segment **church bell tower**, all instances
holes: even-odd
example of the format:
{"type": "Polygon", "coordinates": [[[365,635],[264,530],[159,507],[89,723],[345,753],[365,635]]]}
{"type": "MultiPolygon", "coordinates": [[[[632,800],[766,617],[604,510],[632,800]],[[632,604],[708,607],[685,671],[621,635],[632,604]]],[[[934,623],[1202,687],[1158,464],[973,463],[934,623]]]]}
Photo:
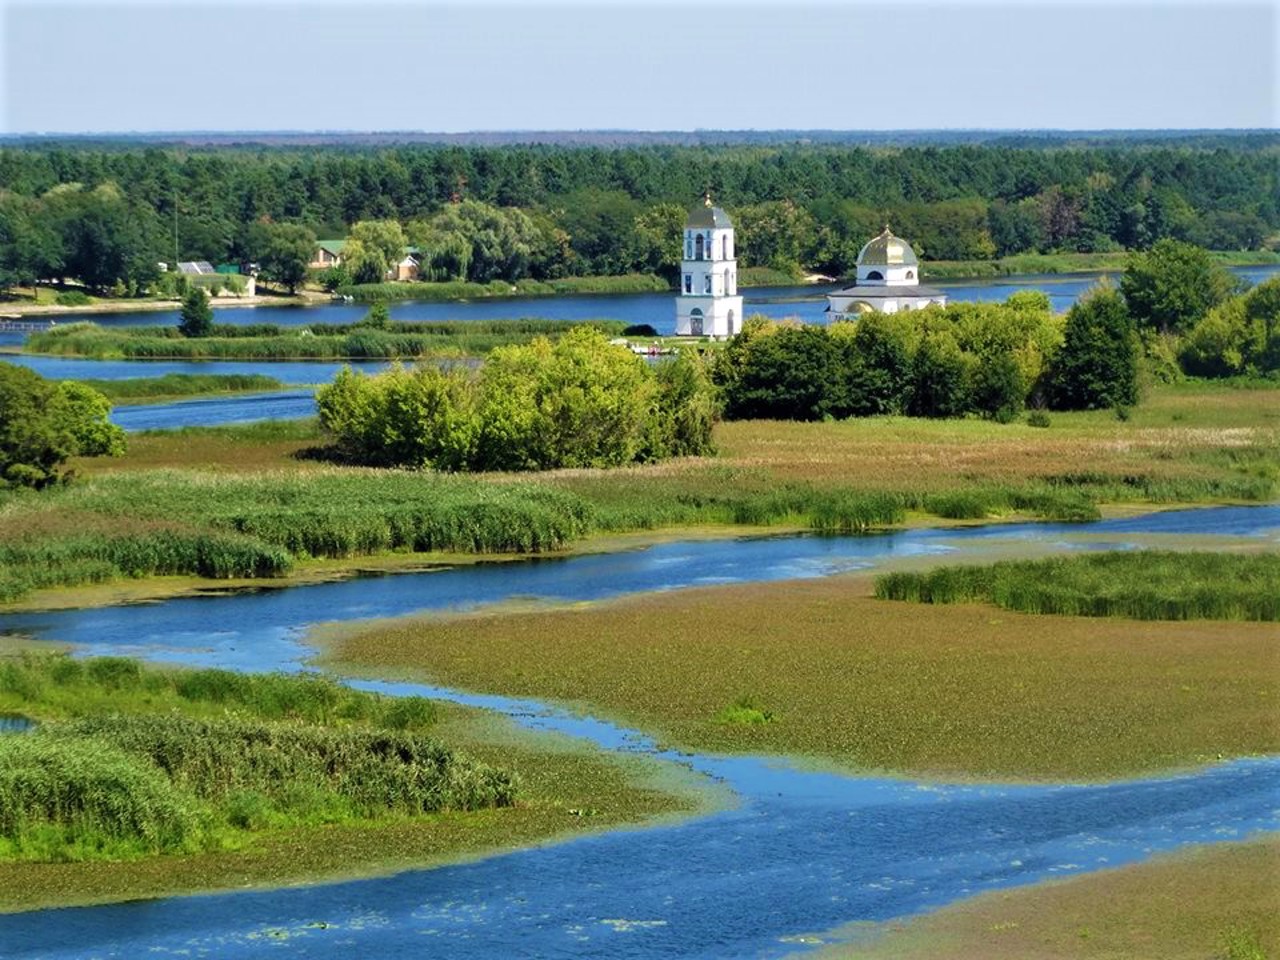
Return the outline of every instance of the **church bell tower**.
{"type": "Polygon", "coordinates": [[[709,192],[701,204],[690,211],[683,233],[683,250],[679,294],[676,300],[676,333],[680,336],[727,338],[742,330],[742,297],[737,294],[737,267],[733,224],[724,210],[713,205],[709,192]]]}

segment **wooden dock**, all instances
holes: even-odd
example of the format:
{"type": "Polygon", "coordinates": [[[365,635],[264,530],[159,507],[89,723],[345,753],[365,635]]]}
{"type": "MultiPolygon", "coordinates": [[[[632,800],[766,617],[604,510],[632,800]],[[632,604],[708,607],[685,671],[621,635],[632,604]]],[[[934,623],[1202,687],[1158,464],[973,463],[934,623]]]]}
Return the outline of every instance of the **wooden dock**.
{"type": "Polygon", "coordinates": [[[26,321],[0,317],[0,332],[12,332],[31,333],[44,331],[49,329],[55,325],[54,321],[26,321]]]}

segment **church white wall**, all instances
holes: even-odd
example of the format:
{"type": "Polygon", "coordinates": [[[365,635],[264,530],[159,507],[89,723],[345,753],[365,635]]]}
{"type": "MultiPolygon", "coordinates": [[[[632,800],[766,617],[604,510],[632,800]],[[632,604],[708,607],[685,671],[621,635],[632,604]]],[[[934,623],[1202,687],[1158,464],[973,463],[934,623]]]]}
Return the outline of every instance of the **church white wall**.
{"type": "Polygon", "coordinates": [[[679,336],[708,336],[722,338],[732,336],[741,331],[743,319],[743,298],[739,296],[681,296],[676,297],[677,320],[675,333],[679,336]],[[695,311],[701,311],[702,330],[700,335],[696,330],[695,321],[698,315],[695,311]]]}

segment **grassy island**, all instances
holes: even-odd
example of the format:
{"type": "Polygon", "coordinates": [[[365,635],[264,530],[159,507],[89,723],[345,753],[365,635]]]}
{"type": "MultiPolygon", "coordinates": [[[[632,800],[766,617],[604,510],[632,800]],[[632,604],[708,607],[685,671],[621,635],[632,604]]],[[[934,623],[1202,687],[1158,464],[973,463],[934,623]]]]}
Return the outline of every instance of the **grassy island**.
{"type": "Polygon", "coordinates": [[[76,661],[57,655],[0,659],[0,713],[35,720],[34,730],[0,737],[0,911],[383,872],[535,841],[548,837],[690,810],[700,802],[678,781],[658,779],[654,765],[620,762],[552,738],[520,734],[477,713],[417,698],[384,698],[353,691],[319,676],[242,675],[216,670],[160,670],[117,658],[76,661]]]}

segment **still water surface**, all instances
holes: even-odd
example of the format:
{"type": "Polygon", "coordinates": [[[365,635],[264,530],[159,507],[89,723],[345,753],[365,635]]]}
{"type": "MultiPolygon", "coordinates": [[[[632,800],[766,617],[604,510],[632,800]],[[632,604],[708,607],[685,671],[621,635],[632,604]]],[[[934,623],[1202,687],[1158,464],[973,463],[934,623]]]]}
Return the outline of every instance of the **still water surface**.
{"type": "MultiPolygon", "coordinates": [[[[777,759],[673,754],[636,732],[539,703],[417,685],[360,682],[356,685],[393,694],[423,693],[499,710],[525,726],[588,738],[606,749],[651,754],[715,779],[733,795],[730,807],[674,825],[618,831],[452,867],[407,872],[388,878],[283,890],[190,897],[0,917],[0,955],[17,957],[260,956],[333,957],[774,957],[804,948],[798,937],[859,920],[881,920],[925,910],[985,890],[1128,863],[1180,845],[1236,839],[1280,827],[1280,759],[1224,763],[1194,774],[1105,785],[1028,786],[935,784],[804,771],[777,759]]],[[[1234,535],[1280,542],[1280,506],[1182,511],[1083,525],[1030,524],[958,530],[905,531],[864,537],[777,537],[667,544],[619,553],[465,567],[153,604],[0,616],[0,629],[83,646],[85,652],[139,655],[157,660],[245,669],[303,669],[306,629],[317,620],[355,620],[422,610],[461,609],[517,597],[582,600],[705,584],[825,576],[910,554],[972,555],[1006,540],[1037,542],[1053,549],[1124,548],[1123,537],[1153,533],[1234,535]]]]}

